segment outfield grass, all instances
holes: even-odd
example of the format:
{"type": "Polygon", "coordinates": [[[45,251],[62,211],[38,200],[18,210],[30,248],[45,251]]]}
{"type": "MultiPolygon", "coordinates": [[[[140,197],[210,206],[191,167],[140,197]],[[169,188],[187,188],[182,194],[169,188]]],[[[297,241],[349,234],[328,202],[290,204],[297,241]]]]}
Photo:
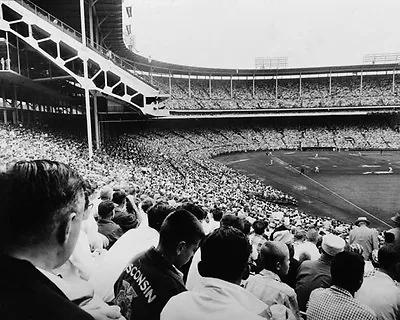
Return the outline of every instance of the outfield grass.
{"type": "Polygon", "coordinates": [[[358,216],[368,216],[373,226],[386,230],[391,223],[390,218],[395,212],[400,210],[400,152],[389,152],[384,151],[382,155],[378,152],[363,152],[343,151],[339,152],[327,151],[306,151],[302,152],[298,151],[292,152],[278,151],[269,156],[264,152],[243,153],[221,156],[216,159],[249,176],[263,181],[295,197],[298,201],[300,210],[313,215],[326,216],[348,222],[354,222],[358,216]],[[306,171],[303,176],[299,172],[302,167],[306,171]],[[320,173],[315,173],[315,166],[319,167],[320,173]]]}

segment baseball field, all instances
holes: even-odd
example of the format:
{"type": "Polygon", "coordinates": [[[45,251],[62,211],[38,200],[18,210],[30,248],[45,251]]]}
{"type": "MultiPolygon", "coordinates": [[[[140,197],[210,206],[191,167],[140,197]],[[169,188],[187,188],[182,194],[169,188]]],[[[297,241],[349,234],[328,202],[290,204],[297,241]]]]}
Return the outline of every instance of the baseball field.
{"type": "Polygon", "coordinates": [[[333,151],[276,151],[271,153],[261,152],[253,152],[224,155],[215,159],[250,177],[261,180],[267,185],[271,185],[297,198],[299,210],[314,215],[332,217],[349,223],[353,222],[360,216],[367,216],[373,226],[385,230],[392,224],[390,218],[396,212],[400,210],[400,151],[394,151],[333,151]]]}

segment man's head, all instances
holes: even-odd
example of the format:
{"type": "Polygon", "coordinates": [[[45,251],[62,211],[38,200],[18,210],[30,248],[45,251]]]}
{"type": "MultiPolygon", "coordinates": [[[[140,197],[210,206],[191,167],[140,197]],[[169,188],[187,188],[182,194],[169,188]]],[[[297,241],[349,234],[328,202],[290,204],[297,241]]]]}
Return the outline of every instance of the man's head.
{"type": "Polygon", "coordinates": [[[288,274],[290,261],[289,260],[289,251],[288,247],[285,243],[277,241],[266,241],[261,248],[259,260],[260,266],[267,270],[271,271],[275,273],[280,276],[284,276],[288,274]]]}
{"type": "Polygon", "coordinates": [[[251,247],[246,236],[239,229],[229,226],[223,226],[215,230],[208,235],[201,246],[201,260],[198,266],[200,275],[204,277],[211,277],[220,279],[234,283],[239,283],[247,267],[248,260],[251,252],[251,247]]]}
{"type": "Polygon", "coordinates": [[[113,193],[113,189],[109,186],[105,186],[101,188],[100,193],[100,199],[104,201],[105,200],[111,200],[112,198],[113,193]]]}
{"type": "Polygon", "coordinates": [[[222,217],[220,222],[221,226],[231,226],[243,232],[244,230],[244,224],[242,219],[237,216],[233,214],[224,214],[222,217]]]}
{"type": "Polygon", "coordinates": [[[68,166],[59,162],[44,160],[36,160],[34,161],[20,161],[8,167],[7,171],[0,174],[0,189],[3,194],[0,198],[0,205],[2,209],[0,214],[3,228],[0,238],[3,250],[9,254],[25,252],[33,253],[42,250],[51,251],[54,259],[51,263],[54,268],[63,264],[70,256],[75,246],[80,231],[80,227],[83,216],[85,202],[84,195],[84,183],[79,174],[68,166]]]}
{"type": "Polygon", "coordinates": [[[161,226],[165,219],[170,213],[174,211],[174,208],[172,207],[167,203],[163,202],[159,202],[154,205],[150,208],[149,208],[147,212],[148,220],[149,227],[150,227],[160,232],[161,226]]]}
{"type": "Polygon", "coordinates": [[[379,268],[386,273],[391,276],[394,280],[399,281],[400,279],[400,247],[392,244],[386,244],[380,248],[378,252],[378,260],[379,268]]]}
{"type": "Polygon", "coordinates": [[[148,197],[144,199],[141,204],[141,208],[143,211],[143,212],[147,213],[150,208],[154,205],[154,200],[151,198],[148,197]]]}
{"type": "Polygon", "coordinates": [[[318,231],[316,229],[312,228],[308,230],[306,236],[307,241],[311,242],[312,243],[317,244],[319,237],[318,231]]]}
{"type": "Polygon", "coordinates": [[[218,223],[221,219],[223,215],[223,211],[220,208],[216,207],[217,208],[213,208],[211,211],[212,216],[214,221],[218,221],[218,223]]]}
{"type": "Polygon", "coordinates": [[[332,234],[328,234],[323,237],[321,246],[322,248],[323,253],[327,256],[332,258],[338,254],[339,253],[344,251],[345,245],[346,244],[344,240],[338,236],[332,234]]]}
{"type": "Polygon", "coordinates": [[[344,251],[337,254],[334,258],[331,265],[331,269],[332,285],[337,286],[346,290],[353,294],[361,287],[363,281],[364,269],[365,262],[362,256],[356,253],[344,251]]]}
{"type": "Polygon", "coordinates": [[[205,235],[201,223],[194,215],[187,211],[182,209],[179,209],[168,215],[162,224],[160,231],[160,238],[158,248],[166,257],[169,257],[170,262],[179,268],[188,262],[198,248],[205,235]]]}
{"type": "Polygon", "coordinates": [[[123,207],[125,205],[126,201],[126,197],[127,197],[125,192],[120,190],[118,191],[116,191],[113,193],[112,200],[118,207],[123,207]]]}
{"type": "Polygon", "coordinates": [[[263,235],[265,230],[265,224],[263,220],[256,220],[255,222],[254,220],[252,227],[254,231],[255,234],[259,235],[263,235]]]}
{"type": "Polygon", "coordinates": [[[106,200],[99,203],[98,208],[98,214],[101,219],[112,219],[114,215],[115,211],[115,203],[109,200],[106,200]]]}
{"type": "Polygon", "coordinates": [[[370,222],[366,217],[360,217],[355,221],[355,225],[358,226],[367,226],[371,223],[370,222]]]}
{"type": "Polygon", "coordinates": [[[194,215],[199,221],[203,221],[205,218],[207,214],[202,207],[191,202],[186,202],[182,204],[176,209],[182,209],[188,211],[194,215]]]}

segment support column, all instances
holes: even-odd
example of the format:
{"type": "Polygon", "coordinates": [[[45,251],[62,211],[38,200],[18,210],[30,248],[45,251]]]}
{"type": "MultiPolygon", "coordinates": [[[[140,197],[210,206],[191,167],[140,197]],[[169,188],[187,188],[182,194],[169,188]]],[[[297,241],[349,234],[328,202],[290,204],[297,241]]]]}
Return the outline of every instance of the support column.
{"type": "Polygon", "coordinates": [[[171,73],[169,70],[169,93],[171,97],[172,95],[172,86],[171,77],[171,73]]]}
{"type": "Polygon", "coordinates": [[[3,106],[4,109],[3,112],[4,123],[6,124],[8,123],[7,114],[7,102],[5,92],[5,83],[3,82],[0,84],[2,85],[1,87],[3,106]]]}
{"type": "Polygon", "coordinates": [[[299,97],[301,100],[302,96],[302,79],[301,74],[300,72],[299,81],[299,97]]]}
{"type": "Polygon", "coordinates": [[[17,91],[16,86],[13,86],[13,90],[12,105],[13,123],[16,124],[18,123],[17,103],[17,91]]]}
{"type": "Polygon", "coordinates": [[[329,78],[329,96],[331,97],[332,82],[332,75],[330,71],[329,78]]]}
{"type": "Polygon", "coordinates": [[[211,73],[209,76],[209,96],[211,97],[212,92],[211,85],[211,73]]]}
{"type": "Polygon", "coordinates": [[[10,70],[11,65],[10,54],[9,39],[8,32],[6,32],[6,39],[7,53],[7,57],[5,63],[5,70],[10,70]]]}
{"type": "Polygon", "coordinates": [[[89,17],[89,26],[90,44],[93,48],[94,46],[94,31],[93,14],[93,2],[94,1],[90,0],[88,2],[88,7],[89,13],[88,11],[89,17]]]}
{"type": "Polygon", "coordinates": [[[363,90],[363,73],[361,70],[360,81],[360,96],[362,96],[363,90]]]}
{"type": "MultiPolygon", "coordinates": [[[[88,85],[88,58],[84,57],[83,61],[84,65],[84,69],[85,89],[84,87],[85,95],[86,118],[87,126],[88,149],[89,151],[89,157],[91,160],[93,156],[93,152],[92,129],[91,122],[90,105],[90,101],[88,85]]],[[[85,47],[86,45],[86,36],[85,21],[84,4],[84,0],[80,0],[80,14],[81,24],[82,42],[85,47]]]]}
{"type": "Polygon", "coordinates": [[[17,59],[18,73],[21,74],[21,69],[20,56],[19,43],[19,39],[20,38],[16,37],[16,45],[17,55],[17,59]]]}
{"type": "Polygon", "coordinates": [[[233,99],[233,78],[231,74],[230,79],[230,98],[233,99]]]}
{"type": "Polygon", "coordinates": [[[275,83],[275,96],[277,102],[278,99],[278,77],[276,74],[275,83]]]}
{"type": "Polygon", "coordinates": [[[29,106],[30,104],[28,103],[26,104],[27,108],[27,112],[26,110],[27,114],[27,123],[30,124],[31,122],[31,111],[29,106]]]}
{"type": "Polygon", "coordinates": [[[255,97],[255,74],[253,74],[253,80],[252,93],[254,99],[255,97]]]}
{"type": "Polygon", "coordinates": [[[97,92],[94,91],[93,94],[93,98],[94,116],[95,136],[96,142],[96,150],[99,150],[100,148],[101,143],[100,140],[100,132],[98,116],[97,96],[97,92]]]}
{"type": "Polygon", "coordinates": [[[188,88],[189,98],[191,98],[191,77],[189,73],[188,84],[188,88]]]}
{"type": "Polygon", "coordinates": [[[24,115],[23,102],[21,101],[19,102],[20,106],[20,112],[21,112],[20,116],[20,120],[23,124],[24,122],[24,115]]]}
{"type": "Polygon", "coordinates": [[[395,91],[395,69],[393,69],[392,85],[392,92],[394,95],[395,91]]]}

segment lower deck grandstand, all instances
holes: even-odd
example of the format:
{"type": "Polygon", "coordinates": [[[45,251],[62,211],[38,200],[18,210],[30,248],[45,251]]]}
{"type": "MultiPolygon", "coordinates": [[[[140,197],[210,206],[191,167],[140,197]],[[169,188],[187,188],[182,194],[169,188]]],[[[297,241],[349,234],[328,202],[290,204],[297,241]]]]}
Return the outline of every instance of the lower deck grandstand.
{"type": "Polygon", "coordinates": [[[268,150],[293,150],[306,149],[391,150],[400,149],[400,134],[398,130],[389,126],[381,119],[373,121],[369,118],[360,125],[357,121],[343,124],[326,122],[322,125],[305,122],[289,126],[267,126],[259,122],[249,126],[238,124],[207,125],[177,124],[137,124],[144,128],[129,129],[122,125],[118,126],[118,131],[126,130],[131,133],[119,133],[116,137],[108,139],[101,149],[95,153],[93,160],[88,159],[85,139],[69,132],[64,132],[40,125],[28,126],[2,125],[0,133],[1,142],[0,151],[2,164],[24,159],[50,158],[68,163],[77,168],[82,174],[99,186],[111,183],[115,185],[129,183],[137,188],[137,196],[142,197],[162,198],[171,201],[177,201],[185,199],[199,203],[205,207],[222,206],[230,213],[247,215],[253,218],[267,218],[276,210],[288,213],[289,217],[305,217],[296,207],[296,199],[285,193],[236,171],[214,160],[216,156],[229,153],[268,150]]]}

